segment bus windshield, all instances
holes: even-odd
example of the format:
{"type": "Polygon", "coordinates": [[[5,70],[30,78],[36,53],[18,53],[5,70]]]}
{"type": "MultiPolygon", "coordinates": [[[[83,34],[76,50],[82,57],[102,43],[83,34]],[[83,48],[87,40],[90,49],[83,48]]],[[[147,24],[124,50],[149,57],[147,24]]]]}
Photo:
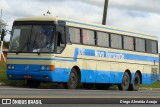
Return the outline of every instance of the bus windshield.
{"type": "Polygon", "coordinates": [[[43,53],[53,52],[54,48],[54,35],[55,30],[54,26],[48,25],[18,25],[16,26],[17,25],[13,26],[13,32],[11,40],[9,52],[22,53],[36,53],[42,52],[43,53]]]}

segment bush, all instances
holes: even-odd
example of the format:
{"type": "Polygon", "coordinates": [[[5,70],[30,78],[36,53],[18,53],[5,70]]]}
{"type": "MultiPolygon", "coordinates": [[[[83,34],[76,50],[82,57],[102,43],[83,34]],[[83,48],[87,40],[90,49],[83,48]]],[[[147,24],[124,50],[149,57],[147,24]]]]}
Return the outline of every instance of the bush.
{"type": "Polygon", "coordinates": [[[6,81],[7,80],[6,69],[6,63],[0,62],[0,81],[6,81]]]}

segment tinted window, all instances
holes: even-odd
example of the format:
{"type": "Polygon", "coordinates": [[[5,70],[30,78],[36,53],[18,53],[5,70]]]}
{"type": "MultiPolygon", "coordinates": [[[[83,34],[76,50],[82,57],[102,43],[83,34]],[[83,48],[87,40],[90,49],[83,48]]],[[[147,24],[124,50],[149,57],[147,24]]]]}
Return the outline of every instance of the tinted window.
{"type": "Polygon", "coordinates": [[[130,37],[124,36],[123,40],[124,38],[123,46],[124,44],[124,49],[130,50],[134,50],[134,41],[133,37],[130,37]]]}
{"type": "Polygon", "coordinates": [[[158,48],[157,46],[158,46],[156,41],[152,41],[152,53],[158,53],[158,49],[157,51],[158,48]]]}
{"type": "Polygon", "coordinates": [[[73,27],[69,28],[70,37],[70,41],[73,43],[80,43],[80,29],[76,28],[71,28],[73,27]]]}
{"type": "Polygon", "coordinates": [[[121,50],[122,46],[122,36],[114,34],[111,34],[111,47],[116,48],[120,48],[121,50]]]}
{"type": "Polygon", "coordinates": [[[109,34],[108,33],[98,32],[97,33],[97,45],[100,46],[105,47],[109,47],[109,34]]]}
{"type": "Polygon", "coordinates": [[[136,51],[145,52],[145,40],[144,39],[136,38],[136,42],[135,40],[136,44],[136,51]]]}
{"type": "Polygon", "coordinates": [[[91,45],[95,45],[95,42],[94,31],[86,30],[82,30],[83,44],[91,45]]]}
{"type": "Polygon", "coordinates": [[[146,51],[149,53],[157,53],[157,42],[155,41],[150,40],[146,40],[146,51]]]}

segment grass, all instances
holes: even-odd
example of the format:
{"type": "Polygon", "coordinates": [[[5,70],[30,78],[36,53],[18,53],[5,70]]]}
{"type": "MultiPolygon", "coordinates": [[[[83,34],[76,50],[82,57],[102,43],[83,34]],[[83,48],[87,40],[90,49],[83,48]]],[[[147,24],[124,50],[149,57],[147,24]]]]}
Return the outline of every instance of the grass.
{"type": "Polygon", "coordinates": [[[7,80],[6,71],[6,63],[2,62],[0,62],[0,81],[3,82],[1,81],[6,81],[7,80]]]}
{"type": "Polygon", "coordinates": [[[158,81],[150,85],[145,85],[143,84],[139,87],[144,88],[160,88],[160,81],[158,81]]]}
{"type": "Polygon", "coordinates": [[[2,62],[0,62],[0,83],[4,83],[5,85],[9,85],[13,86],[17,84],[18,83],[23,84],[25,81],[9,80],[7,79],[6,68],[6,63],[2,62]]]}

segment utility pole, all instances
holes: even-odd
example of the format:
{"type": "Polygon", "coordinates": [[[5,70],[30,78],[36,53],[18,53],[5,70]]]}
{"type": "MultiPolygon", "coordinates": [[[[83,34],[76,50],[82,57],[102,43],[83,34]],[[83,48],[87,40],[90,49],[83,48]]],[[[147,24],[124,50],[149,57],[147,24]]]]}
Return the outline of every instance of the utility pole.
{"type": "Polygon", "coordinates": [[[105,0],[104,7],[103,15],[102,24],[105,25],[106,25],[107,16],[108,4],[109,0],[105,0]]]}

